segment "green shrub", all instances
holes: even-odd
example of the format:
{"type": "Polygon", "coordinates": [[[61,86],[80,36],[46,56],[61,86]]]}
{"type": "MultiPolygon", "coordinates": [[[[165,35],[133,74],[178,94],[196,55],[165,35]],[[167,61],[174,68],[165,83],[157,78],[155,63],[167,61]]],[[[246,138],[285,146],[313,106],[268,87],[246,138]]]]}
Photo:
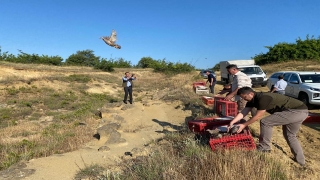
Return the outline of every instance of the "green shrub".
{"type": "Polygon", "coordinates": [[[272,63],[286,62],[292,60],[304,61],[305,60],[315,60],[319,61],[320,59],[320,37],[316,38],[315,39],[313,35],[310,39],[308,34],[305,40],[301,40],[300,38],[297,39],[295,43],[290,43],[282,42],[277,44],[273,46],[266,46],[264,47],[268,49],[268,53],[261,53],[257,55],[256,55],[252,58],[255,59],[256,64],[261,65],[272,63]]]}
{"type": "Polygon", "coordinates": [[[94,67],[95,69],[99,69],[103,71],[110,72],[114,71],[114,68],[115,66],[112,61],[108,61],[104,59],[102,59],[101,62],[97,63],[94,67]]]}

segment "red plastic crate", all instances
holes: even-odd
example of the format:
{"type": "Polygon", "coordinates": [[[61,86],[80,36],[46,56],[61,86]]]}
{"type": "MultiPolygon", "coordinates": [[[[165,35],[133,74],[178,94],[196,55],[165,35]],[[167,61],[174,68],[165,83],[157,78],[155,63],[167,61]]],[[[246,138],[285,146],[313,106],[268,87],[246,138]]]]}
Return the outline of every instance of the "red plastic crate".
{"type": "Polygon", "coordinates": [[[196,90],[196,87],[199,86],[206,86],[206,83],[204,82],[194,82],[193,85],[193,89],[196,90]]]}
{"type": "Polygon", "coordinates": [[[309,113],[308,117],[302,122],[304,123],[320,123],[320,115],[318,114],[309,113]]]}
{"type": "Polygon", "coordinates": [[[243,132],[238,134],[232,135],[224,136],[220,138],[210,138],[210,139],[209,143],[211,148],[213,151],[219,149],[237,149],[250,150],[254,150],[256,147],[254,140],[247,126],[243,131],[243,132]]]}
{"type": "Polygon", "coordinates": [[[202,101],[207,105],[214,105],[214,98],[212,97],[206,96],[202,96],[202,101]]]}
{"type": "Polygon", "coordinates": [[[236,102],[228,101],[223,101],[221,100],[216,102],[215,111],[216,114],[224,116],[233,116],[235,117],[238,113],[237,103],[236,102]]]}
{"type": "Polygon", "coordinates": [[[217,105],[216,106],[217,101],[224,101],[225,97],[221,96],[215,96],[214,99],[214,107],[213,108],[216,113],[216,109],[217,105]]]}
{"type": "Polygon", "coordinates": [[[212,129],[217,126],[222,125],[226,125],[230,123],[233,118],[231,117],[211,117],[209,118],[204,118],[196,119],[188,121],[188,126],[190,130],[191,131],[197,134],[200,134],[209,133],[205,130],[209,129],[212,129]]]}
{"type": "Polygon", "coordinates": [[[202,81],[200,82],[194,82],[193,85],[194,86],[200,85],[205,86],[206,84],[206,83],[202,81]]]}

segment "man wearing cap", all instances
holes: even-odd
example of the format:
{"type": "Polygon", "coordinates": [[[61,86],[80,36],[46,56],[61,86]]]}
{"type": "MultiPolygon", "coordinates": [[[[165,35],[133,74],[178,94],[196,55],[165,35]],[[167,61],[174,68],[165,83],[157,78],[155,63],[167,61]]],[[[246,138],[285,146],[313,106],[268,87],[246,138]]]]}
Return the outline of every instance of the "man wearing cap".
{"type": "Polygon", "coordinates": [[[283,76],[281,75],[279,75],[278,78],[279,79],[276,83],[271,90],[272,94],[273,92],[276,93],[285,95],[285,89],[287,85],[287,82],[283,80],[283,76]]]}

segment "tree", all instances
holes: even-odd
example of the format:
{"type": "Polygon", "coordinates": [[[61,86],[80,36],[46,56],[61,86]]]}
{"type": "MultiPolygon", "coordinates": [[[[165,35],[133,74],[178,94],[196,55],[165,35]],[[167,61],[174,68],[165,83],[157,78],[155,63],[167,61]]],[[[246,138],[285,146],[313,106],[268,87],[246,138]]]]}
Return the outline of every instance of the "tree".
{"type": "Polygon", "coordinates": [[[113,61],[114,67],[119,68],[131,68],[132,66],[130,61],[127,61],[122,58],[118,58],[120,59],[113,61]]]}
{"type": "Polygon", "coordinates": [[[211,69],[214,71],[220,71],[220,63],[218,63],[211,69]]]}
{"type": "Polygon", "coordinates": [[[87,49],[89,50],[78,51],[74,54],[70,55],[66,60],[66,65],[75,65],[86,66],[93,67],[100,62],[100,57],[98,57],[94,55],[94,52],[95,51],[87,49]]]}
{"type": "Polygon", "coordinates": [[[287,43],[285,42],[279,43],[273,46],[266,46],[264,47],[268,49],[268,53],[261,53],[257,55],[256,55],[252,58],[255,59],[256,64],[261,65],[270,63],[283,62],[289,61],[292,60],[320,60],[320,36],[317,40],[314,36],[309,37],[309,35],[307,35],[305,40],[301,40],[301,38],[298,38],[295,43],[287,43]]]}
{"type": "Polygon", "coordinates": [[[111,61],[107,61],[107,60],[103,58],[101,61],[102,62],[97,63],[94,67],[95,69],[99,69],[103,71],[111,72],[114,71],[114,63],[111,61]]]}
{"type": "Polygon", "coordinates": [[[137,67],[144,68],[152,68],[156,66],[154,65],[158,62],[150,57],[142,57],[139,62],[138,61],[137,67]]]}

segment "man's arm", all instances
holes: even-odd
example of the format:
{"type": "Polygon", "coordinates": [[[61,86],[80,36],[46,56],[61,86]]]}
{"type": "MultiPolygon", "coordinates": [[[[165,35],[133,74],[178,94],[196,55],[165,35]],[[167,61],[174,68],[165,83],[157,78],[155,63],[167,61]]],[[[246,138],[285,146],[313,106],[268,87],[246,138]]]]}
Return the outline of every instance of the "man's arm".
{"type": "Polygon", "coordinates": [[[236,95],[239,88],[240,87],[237,88],[226,96],[225,99],[226,100],[230,100],[236,95]]]}
{"type": "Polygon", "coordinates": [[[266,111],[267,110],[258,110],[255,116],[254,116],[250,119],[244,123],[243,124],[239,124],[239,128],[237,132],[238,133],[239,133],[247,126],[251,124],[260,119],[261,119],[266,111]]]}
{"type": "Polygon", "coordinates": [[[238,113],[236,117],[229,123],[228,128],[228,129],[233,126],[233,124],[239,121],[244,117],[251,111],[252,107],[246,107],[239,113],[238,113]]]}
{"type": "Polygon", "coordinates": [[[274,93],[272,92],[277,91],[277,87],[278,88],[280,83],[278,82],[280,81],[276,82],[275,86],[274,84],[272,91],[271,89],[271,93],[274,93]]]}

